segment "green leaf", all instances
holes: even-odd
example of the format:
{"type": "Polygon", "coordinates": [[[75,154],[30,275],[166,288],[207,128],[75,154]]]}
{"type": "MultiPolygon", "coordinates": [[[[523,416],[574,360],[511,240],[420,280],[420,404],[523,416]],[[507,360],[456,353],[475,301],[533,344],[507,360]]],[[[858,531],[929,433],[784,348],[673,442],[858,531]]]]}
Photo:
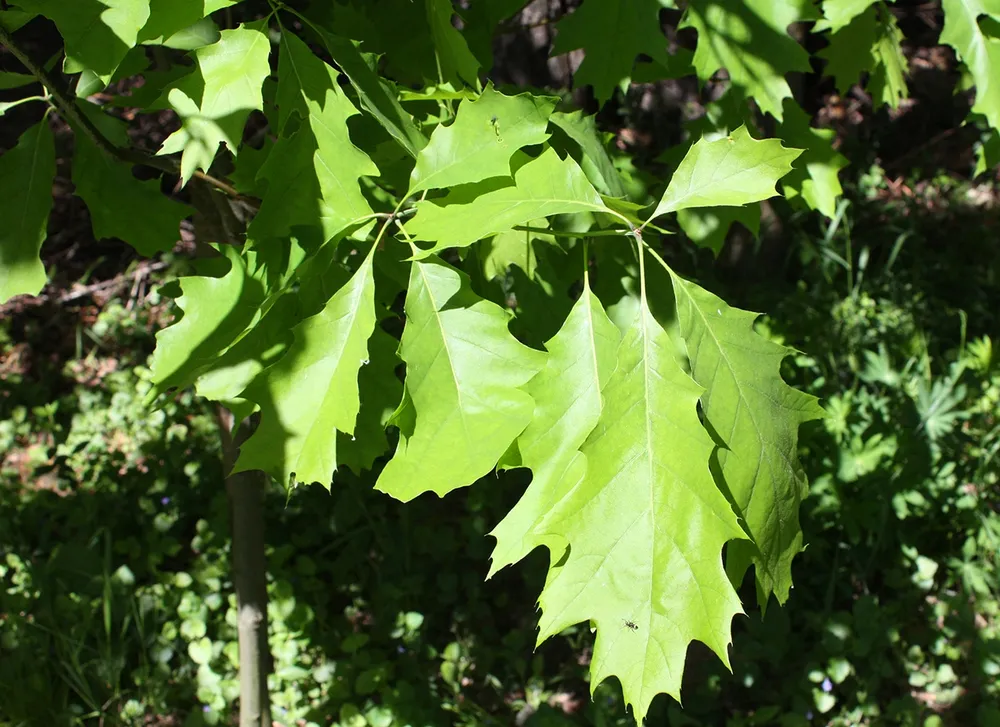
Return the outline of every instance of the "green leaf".
{"type": "Polygon", "coordinates": [[[978,23],[981,15],[1000,22],[1000,0],[941,0],[944,13],[944,22],[939,42],[949,45],[955,49],[957,55],[970,71],[976,85],[976,96],[972,111],[984,115],[992,128],[1000,129],[1000,39],[987,35],[978,23]]]}
{"type": "Polygon", "coordinates": [[[898,108],[900,101],[908,97],[908,91],[905,78],[908,71],[908,64],[901,47],[902,35],[894,16],[885,9],[880,7],[876,41],[871,50],[874,61],[868,84],[868,89],[877,105],[887,104],[893,109],[898,108]]]}
{"type": "Polygon", "coordinates": [[[158,153],[163,154],[182,152],[181,177],[185,184],[197,170],[207,170],[211,165],[221,143],[235,154],[242,139],[243,128],[251,111],[263,109],[261,86],[270,73],[269,61],[270,43],[265,32],[242,26],[236,29],[222,31],[219,42],[194,50],[196,70],[166,89],[163,96],[168,106],[176,111],[182,120],[182,126],[165,140],[158,153]]]}
{"type": "Polygon", "coordinates": [[[328,488],[337,465],[337,431],[353,434],[360,406],[358,379],[359,368],[368,364],[368,342],[376,323],[374,302],[375,294],[372,260],[373,247],[351,279],[329,301],[320,313],[301,322],[294,329],[295,341],[284,356],[249,386],[243,396],[261,407],[261,423],[242,450],[233,472],[258,469],[268,472],[280,482],[318,482],[328,488]]]}
{"type": "Polygon", "coordinates": [[[236,4],[241,0],[149,0],[150,11],[149,18],[139,34],[138,40],[142,43],[161,44],[177,34],[197,24],[214,12],[236,4]]]}
{"type": "Polygon", "coordinates": [[[602,193],[618,198],[625,198],[626,191],[620,177],[606,149],[596,124],[596,116],[585,116],[580,110],[570,113],[555,112],[550,118],[550,122],[561,130],[580,147],[583,157],[581,166],[588,177],[602,193]]]}
{"type": "Polygon", "coordinates": [[[809,126],[810,120],[800,106],[790,99],[786,99],[784,117],[776,133],[785,143],[805,150],[793,163],[792,171],[782,178],[781,182],[783,195],[790,200],[801,197],[811,209],[816,210],[831,219],[836,211],[837,201],[843,192],[838,176],[839,170],[847,166],[849,161],[834,150],[831,143],[836,135],[834,129],[820,129],[809,126]]]}
{"type": "Polygon", "coordinates": [[[458,86],[463,82],[473,86],[478,85],[479,63],[471,52],[462,34],[452,23],[452,17],[455,13],[451,0],[425,0],[427,19],[430,26],[437,57],[439,71],[443,81],[449,81],[458,86]]]}
{"type": "Polygon", "coordinates": [[[557,335],[545,344],[549,354],[543,369],[523,388],[535,401],[534,418],[517,440],[522,465],[532,470],[532,480],[521,499],[491,533],[497,542],[492,555],[490,576],[506,566],[519,561],[539,545],[550,545],[552,562],[560,560],[565,544],[547,539],[546,518],[586,473],[586,458],[579,451],[599,421],[602,410],[601,391],[615,370],[620,334],[587,285],[557,335]]]}
{"type": "Polygon", "coordinates": [[[157,344],[150,363],[156,393],[193,384],[246,329],[257,315],[264,300],[264,295],[259,283],[249,276],[244,259],[234,247],[222,244],[219,248],[223,258],[206,261],[207,266],[216,268],[222,265],[221,274],[215,276],[203,275],[180,278],[179,284],[182,294],[175,303],[184,313],[180,320],[156,334],[157,344]]]}
{"type": "Polygon", "coordinates": [[[41,247],[46,235],[49,217],[53,202],[52,187],[55,171],[55,150],[53,137],[47,118],[26,130],[19,138],[16,146],[0,156],[0,219],[4,220],[0,228],[0,304],[13,296],[23,294],[37,295],[44,286],[46,281],[45,271],[39,256],[41,247]]]}
{"type": "Polygon", "coordinates": [[[822,0],[822,18],[815,24],[814,33],[829,30],[836,33],[850,24],[859,16],[864,13],[879,0],[822,0]]]}
{"type": "Polygon", "coordinates": [[[528,0],[491,0],[487,2],[470,3],[462,10],[464,23],[463,34],[470,49],[484,67],[488,69],[493,66],[493,44],[496,31],[501,22],[511,17],[527,4],[528,0]]]}
{"type": "MultiPolygon", "coordinates": [[[[117,238],[126,242],[143,255],[150,256],[158,252],[171,250],[180,238],[179,223],[193,212],[191,208],[167,197],[161,192],[159,179],[140,181],[133,176],[131,166],[99,148],[84,134],[76,134],[72,173],[76,194],[86,203],[96,239],[117,238]]],[[[121,148],[125,148],[128,143],[125,124],[88,104],[83,109],[106,137],[121,148]]]]}
{"type": "Polygon", "coordinates": [[[457,488],[467,486],[491,470],[514,439],[530,422],[534,406],[532,398],[521,389],[545,364],[545,355],[518,342],[507,330],[508,317],[500,307],[473,294],[467,276],[434,258],[413,264],[405,305],[406,321],[399,352],[406,365],[404,401],[393,418],[401,430],[396,452],[381,474],[375,487],[405,502],[430,490],[442,496],[457,488]]]}
{"type": "Polygon", "coordinates": [[[529,93],[507,96],[494,90],[489,83],[477,100],[460,102],[454,123],[448,126],[440,126],[435,129],[428,144],[420,152],[411,176],[408,197],[428,189],[452,187],[494,177],[510,177],[510,156],[523,147],[542,143],[550,137],[545,128],[556,102],[555,98],[536,96],[529,93]]]}
{"type": "Polygon", "coordinates": [[[775,183],[791,170],[793,161],[801,154],[801,150],[785,148],[777,139],[754,140],[743,125],[725,137],[710,142],[702,138],[692,146],[679,165],[650,220],[664,214],[691,207],[736,206],[760,201],[776,195],[775,183]]]}
{"type": "Polygon", "coordinates": [[[669,271],[672,279],[681,333],[687,345],[692,377],[706,390],[700,398],[705,416],[719,443],[712,458],[714,471],[732,500],[753,542],[732,542],[727,553],[727,569],[737,586],[751,561],[756,567],[759,601],[763,610],[771,592],[784,604],[791,586],[791,562],[802,548],[802,536],[798,518],[799,505],[808,488],[796,454],[799,424],[824,416],[815,398],[800,392],[785,384],[779,372],[780,363],[791,351],[758,335],[752,328],[757,314],[729,307],[723,300],[669,271]]]}
{"type": "Polygon", "coordinates": [[[316,228],[321,231],[320,243],[325,242],[359,218],[373,213],[361,190],[358,179],[363,176],[377,176],[379,171],[366,154],[354,145],[349,135],[348,120],[359,113],[340,88],[337,72],[312,53],[302,40],[285,31],[279,61],[278,103],[280,127],[286,130],[294,113],[306,121],[290,136],[282,136],[275,145],[257,176],[267,180],[268,188],[258,213],[249,228],[249,235],[258,239],[287,236],[296,228],[316,228]]]}
{"type": "Polygon", "coordinates": [[[675,341],[653,317],[643,293],[636,317],[626,331],[617,353],[618,365],[602,393],[605,404],[597,426],[580,451],[586,458],[586,473],[575,489],[562,499],[546,523],[546,532],[567,540],[570,546],[564,561],[551,569],[541,597],[540,642],[576,623],[589,621],[598,628],[591,670],[591,685],[617,675],[637,723],[641,725],[653,696],[663,691],[679,699],[685,657],[691,640],[703,641],[727,666],[732,617],[741,612],[740,602],[723,569],[721,550],[727,542],[745,537],[725,496],[717,489],[708,467],[713,443],[698,418],[698,400],[703,391],[683,370],[675,341]]]}
{"type": "Polygon", "coordinates": [[[628,85],[637,54],[645,54],[665,66],[669,65],[668,45],[659,20],[660,9],[674,6],[673,0],[586,0],[580,7],[559,22],[552,54],[557,55],[582,48],[586,51],[585,57],[574,75],[574,84],[578,87],[592,85],[599,104],[606,102],[612,95],[616,87],[628,85]]]}
{"type": "Polygon", "coordinates": [[[139,31],[146,23],[150,13],[150,0],[18,0],[18,5],[26,11],[43,15],[54,22],[63,38],[66,52],[66,71],[71,74],[87,69],[95,73],[106,84],[128,51],[136,44],[139,31]]]}
{"type": "Polygon", "coordinates": [[[760,206],[755,204],[739,207],[717,207],[681,209],[677,215],[678,224],[687,236],[698,246],[709,249],[717,256],[721,253],[729,230],[732,224],[738,222],[748,229],[755,236],[759,235],[760,215],[760,206]]]}
{"type": "Polygon", "coordinates": [[[32,75],[13,72],[0,72],[0,90],[7,90],[22,87],[37,82],[37,79],[32,75]]]}
{"type": "Polygon", "coordinates": [[[516,172],[514,186],[488,191],[468,203],[442,206],[430,201],[418,202],[416,215],[406,226],[406,231],[416,239],[435,242],[434,246],[417,254],[418,259],[450,247],[465,247],[478,240],[550,215],[587,211],[607,211],[605,204],[577,164],[571,159],[561,160],[554,150],[548,149],[537,158],[527,163],[516,172]]]}
{"type": "Polygon", "coordinates": [[[828,61],[825,72],[833,77],[836,87],[841,94],[846,94],[853,85],[858,82],[862,74],[868,72],[875,62],[872,51],[878,36],[878,21],[875,7],[870,7],[852,19],[846,26],[840,27],[828,37],[829,45],[816,54],[828,61]]]}
{"type": "Polygon", "coordinates": [[[411,117],[402,108],[394,88],[389,82],[382,79],[372,68],[364,56],[351,41],[321,30],[323,41],[333,60],[348,77],[358,94],[362,107],[366,110],[400,143],[410,156],[416,157],[418,153],[427,143],[427,139],[415,126],[411,117]]]}
{"type": "Polygon", "coordinates": [[[691,0],[680,27],[692,27],[698,31],[698,41],[693,62],[699,79],[707,82],[721,67],[726,69],[733,84],[741,88],[746,96],[753,98],[762,112],[771,114],[781,121],[782,101],[792,95],[786,79],[786,74],[797,71],[810,72],[809,54],[789,35],[787,29],[791,24],[818,18],[816,11],[809,0],[691,0]]]}

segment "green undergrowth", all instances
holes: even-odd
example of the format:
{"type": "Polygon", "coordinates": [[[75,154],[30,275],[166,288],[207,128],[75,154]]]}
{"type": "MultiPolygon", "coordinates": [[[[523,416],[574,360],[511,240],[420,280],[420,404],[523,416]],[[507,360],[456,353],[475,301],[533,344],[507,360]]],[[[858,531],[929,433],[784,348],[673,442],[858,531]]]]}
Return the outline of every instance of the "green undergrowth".
{"type": "MultiPolygon", "coordinates": [[[[830,418],[802,429],[801,456],[812,486],[801,513],[807,549],[794,561],[795,595],[785,607],[735,619],[731,675],[702,646],[691,647],[682,709],[663,697],[654,701],[648,725],[921,725],[1000,725],[1000,592],[996,558],[1000,549],[1000,381],[996,268],[989,190],[939,179],[902,198],[877,170],[860,178],[841,213],[820,229],[814,217],[787,217],[786,270],[778,265],[762,283],[733,280],[714,286],[743,307],[770,312],[760,331],[800,352],[785,374],[791,383],[821,398],[830,418]]],[[[4,322],[0,387],[0,725],[121,724],[129,725],[232,724],[237,693],[235,613],[229,578],[228,520],[213,411],[188,393],[178,394],[156,413],[142,406],[148,375],[143,366],[164,313],[154,304],[133,309],[113,300],[96,319],[57,325],[67,310],[4,322]]],[[[604,683],[591,703],[587,678],[592,638],[585,624],[562,633],[532,653],[538,614],[530,607],[548,568],[542,551],[487,581],[492,529],[522,493],[524,475],[507,471],[442,499],[426,495],[404,506],[350,475],[336,478],[332,494],[313,486],[288,499],[276,486],[268,512],[270,621],[274,668],[270,681],[275,720],[282,725],[530,725],[627,725],[618,684],[604,683]]]]}

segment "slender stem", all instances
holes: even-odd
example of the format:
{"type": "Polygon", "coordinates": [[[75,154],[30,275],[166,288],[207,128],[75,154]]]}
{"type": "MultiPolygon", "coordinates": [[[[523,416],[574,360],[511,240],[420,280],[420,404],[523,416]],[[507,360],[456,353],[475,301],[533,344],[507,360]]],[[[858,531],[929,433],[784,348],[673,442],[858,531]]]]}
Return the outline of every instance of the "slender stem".
{"type": "Polygon", "coordinates": [[[544,228],[533,227],[524,225],[513,226],[513,230],[531,233],[550,235],[554,237],[565,238],[580,238],[601,237],[624,236],[629,235],[631,231],[618,229],[612,230],[601,230],[578,233],[561,231],[544,228]]]}
{"type": "MultiPolygon", "coordinates": [[[[109,140],[85,114],[81,112],[75,101],[43,67],[33,61],[14,40],[4,27],[0,24],[0,44],[6,47],[11,53],[46,89],[60,112],[68,123],[83,134],[102,151],[122,161],[133,164],[147,166],[173,175],[179,172],[179,162],[165,157],[157,157],[140,150],[119,147],[109,140]]],[[[199,170],[193,175],[228,195],[235,197],[241,196],[237,190],[230,185],[199,170]]]]}

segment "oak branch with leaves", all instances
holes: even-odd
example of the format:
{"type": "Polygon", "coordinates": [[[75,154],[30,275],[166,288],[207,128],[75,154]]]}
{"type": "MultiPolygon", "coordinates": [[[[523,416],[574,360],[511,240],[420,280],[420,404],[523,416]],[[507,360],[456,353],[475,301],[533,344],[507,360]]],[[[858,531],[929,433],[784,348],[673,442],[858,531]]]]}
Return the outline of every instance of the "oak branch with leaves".
{"type": "MultiPolygon", "coordinates": [[[[358,0],[260,5],[236,0],[7,0],[0,14],[0,40],[26,68],[0,74],[1,87],[30,89],[17,101],[0,104],[0,115],[27,103],[44,103],[45,113],[0,160],[0,300],[39,293],[47,280],[39,254],[46,236],[56,158],[51,119],[56,114],[76,132],[72,183],[91,214],[95,237],[118,237],[146,256],[169,250],[191,208],[183,187],[195,178],[210,185],[215,204],[247,203],[256,213],[234,239],[203,240],[216,252],[179,280],[178,321],[159,333],[151,367],[157,396],[187,385],[244,419],[257,411],[260,423],[235,463],[235,471],[262,470],[289,487],[312,483],[336,488],[338,468],[374,472],[378,489],[402,501],[471,485],[498,468],[527,468],[532,480],[518,503],[495,528],[491,575],[545,545],[552,565],[542,593],[539,641],[581,621],[597,628],[591,685],[616,676],[639,723],[659,692],[678,698],[688,644],[701,640],[728,665],[732,618],[744,610],[736,590],[752,566],[759,605],[788,599],[793,559],[803,546],[797,511],[807,486],[796,454],[798,426],[823,414],[814,399],[784,384],[778,369],[789,351],[755,332],[755,314],[738,310],[672,269],[661,254],[669,227],[716,251],[733,220],[757,229],[760,202],[776,194],[828,216],[835,211],[842,158],[794,100],[788,76],[811,69],[809,53],[788,31],[794,25],[824,35],[826,71],[843,90],[863,79],[875,101],[895,106],[906,94],[906,63],[891,6],[875,0],[689,0],[678,24],[698,34],[694,51],[669,46],[660,21],[673,0],[587,0],[555,24],[554,53],[584,49],[575,84],[591,86],[602,104],[640,72],[645,81],[694,74],[704,83],[726,70],[725,95],[694,128],[661,195],[646,196],[610,154],[595,122],[557,97],[484,84],[496,28],[509,26],[525,0],[484,0],[457,11],[450,0],[358,0]],[[170,110],[180,123],[157,151],[132,149],[119,108],[143,114],[170,110]],[[42,65],[19,46],[17,30],[40,14],[54,23],[65,43],[60,57],[42,65]],[[176,184],[136,180],[135,164],[154,170],[176,184]],[[117,81],[136,76],[145,82],[124,96],[117,81]],[[768,115],[778,138],[761,139],[760,122],[768,115]],[[247,144],[250,119],[263,133],[247,144]]],[[[978,90],[973,112],[993,129],[1000,125],[998,42],[977,19],[1000,14],[989,2],[945,0],[944,42],[953,46],[978,90]]]]}

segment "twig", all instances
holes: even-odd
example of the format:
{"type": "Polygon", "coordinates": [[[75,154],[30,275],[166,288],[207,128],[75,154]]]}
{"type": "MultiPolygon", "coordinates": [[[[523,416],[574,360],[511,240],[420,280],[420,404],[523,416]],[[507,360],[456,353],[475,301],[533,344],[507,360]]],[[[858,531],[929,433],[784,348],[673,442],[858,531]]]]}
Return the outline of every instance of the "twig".
{"type": "MultiPolygon", "coordinates": [[[[158,157],[141,150],[119,147],[109,140],[78,107],[75,102],[47,71],[41,66],[35,63],[18,45],[4,27],[0,24],[0,41],[23,66],[42,83],[66,120],[88,137],[91,142],[108,154],[120,160],[131,164],[147,166],[171,174],[179,174],[180,164],[175,160],[164,157],[158,157]]],[[[197,171],[193,175],[230,196],[241,197],[237,190],[225,182],[203,172],[197,171]]]]}

